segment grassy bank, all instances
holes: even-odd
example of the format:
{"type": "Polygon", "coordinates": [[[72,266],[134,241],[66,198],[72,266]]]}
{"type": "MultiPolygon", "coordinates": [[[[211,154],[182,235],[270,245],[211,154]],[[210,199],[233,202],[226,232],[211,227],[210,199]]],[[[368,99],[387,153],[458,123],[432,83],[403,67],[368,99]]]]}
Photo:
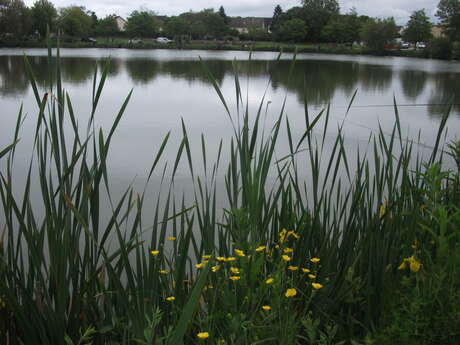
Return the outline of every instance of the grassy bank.
{"type": "Polygon", "coordinates": [[[108,72],[108,64],[99,75],[95,71],[91,115],[87,124],[82,124],[61,82],[59,62],[49,57],[49,88],[39,91],[26,58],[25,62],[36,101],[36,128],[29,170],[24,184],[16,182],[14,166],[24,115],[20,109],[15,132],[11,134],[11,146],[0,149],[0,196],[3,219],[0,252],[0,336],[8,344],[271,344],[456,344],[460,334],[460,249],[460,192],[460,144],[442,142],[448,113],[443,119],[431,154],[422,155],[416,143],[402,138],[398,110],[395,105],[395,123],[390,136],[380,131],[369,138],[369,149],[355,157],[348,157],[341,127],[329,151],[323,138],[329,124],[330,110],[310,115],[306,105],[304,135],[294,140],[289,121],[282,110],[270,131],[263,130],[264,98],[256,115],[248,113],[238,77],[238,62],[234,62],[237,109],[230,109],[215,80],[202,65],[223,104],[223,110],[234,129],[233,138],[217,148],[219,158],[211,162],[205,136],[191,139],[183,123],[182,138],[175,157],[162,157],[170,137],[169,133],[153,155],[149,178],[158,172],[165,195],[160,195],[152,207],[147,205],[145,192],[138,193],[129,186],[119,199],[110,193],[111,177],[108,167],[110,145],[125,111],[129,111],[130,92],[109,128],[97,129],[94,121],[108,72]],[[186,162],[194,193],[190,204],[174,193],[174,181],[180,162],[186,162]],[[281,131],[286,133],[291,153],[280,158],[276,154],[281,131]],[[34,207],[30,186],[39,186],[41,212],[34,207]],[[191,141],[200,142],[202,161],[192,160],[191,141]],[[108,203],[113,213],[107,223],[101,220],[102,203],[108,203]],[[224,171],[225,196],[219,193],[218,171],[224,171]],[[450,159],[455,163],[455,171],[445,171],[444,162],[450,159]],[[227,200],[225,211],[216,208],[218,198],[227,200]],[[227,160],[221,157],[222,145],[230,148],[227,160]],[[268,177],[273,171],[277,177],[275,183],[268,177]]]}
{"type": "MultiPolygon", "coordinates": [[[[414,57],[430,57],[428,53],[418,50],[387,50],[378,54],[364,47],[350,46],[342,44],[329,44],[321,43],[317,44],[309,43],[298,43],[298,44],[278,42],[227,41],[193,41],[186,43],[179,44],[175,43],[169,44],[164,44],[158,43],[151,39],[145,40],[141,43],[131,44],[127,38],[115,38],[111,39],[98,37],[97,43],[93,43],[77,41],[72,41],[60,43],[60,46],[64,48],[113,48],[136,49],[176,49],[199,50],[225,50],[248,51],[296,52],[301,53],[343,54],[354,55],[376,55],[414,57]]],[[[38,41],[0,41],[0,47],[19,48],[47,48],[47,43],[38,41]]]]}

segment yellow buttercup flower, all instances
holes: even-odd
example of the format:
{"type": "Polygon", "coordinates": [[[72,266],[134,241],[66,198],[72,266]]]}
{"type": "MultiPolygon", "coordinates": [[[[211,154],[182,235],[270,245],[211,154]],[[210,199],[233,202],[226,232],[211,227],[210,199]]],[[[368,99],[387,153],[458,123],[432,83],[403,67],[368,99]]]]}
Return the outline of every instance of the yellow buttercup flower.
{"type": "Polygon", "coordinates": [[[323,285],[319,283],[312,283],[312,285],[313,289],[318,290],[324,287],[323,286],[323,285]]]}
{"type": "Polygon", "coordinates": [[[316,277],[316,275],[312,274],[308,274],[308,277],[311,279],[315,279],[316,277]]]}
{"type": "Polygon", "coordinates": [[[300,237],[300,235],[299,235],[293,231],[289,231],[287,235],[287,237],[292,236],[297,239],[301,238],[300,237]]]}
{"type": "Polygon", "coordinates": [[[221,257],[220,256],[216,257],[216,260],[219,261],[223,262],[226,261],[225,257],[221,257]]]}
{"type": "Polygon", "coordinates": [[[172,236],[171,236],[166,239],[170,241],[175,241],[176,239],[176,237],[172,236]]]}
{"type": "Polygon", "coordinates": [[[282,259],[287,262],[291,260],[291,259],[292,258],[287,255],[282,255],[282,259]]]}
{"type": "Polygon", "coordinates": [[[245,255],[243,250],[235,249],[234,250],[234,251],[237,256],[244,257],[245,255]]]}
{"type": "Polygon", "coordinates": [[[162,274],[168,274],[168,271],[166,270],[160,270],[159,273],[162,274]]]}
{"type": "Polygon", "coordinates": [[[273,278],[269,278],[264,282],[267,284],[271,284],[275,281],[274,280],[273,278]]]}
{"type": "Polygon", "coordinates": [[[422,265],[415,257],[413,254],[412,256],[408,258],[404,258],[402,262],[398,267],[398,270],[403,270],[408,268],[413,272],[418,272],[420,269],[422,265]]]}
{"type": "Polygon", "coordinates": [[[195,265],[196,267],[196,268],[200,269],[204,267],[205,266],[205,262],[204,264],[203,262],[195,265]]]}
{"type": "Polygon", "coordinates": [[[289,253],[292,253],[293,251],[293,249],[291,248],[285,248],[284,247],[283,252],[287,254],[289,253]]]}
{"type": "Polygon", "coordinates": [[[311,271],[307,268],[302,268],[302,271],[305,273],[310,273],[311,271]]]}
{"type": "Polygon", "coordinates": [[[236,258],[234,257],[228,257],[224,260],[227,262],[231,262],[236,260],[236,258]]]}
{"type": "Polygon", "coordinates": [[[212,272],[216,272],[220,269],[220,265],[215,265],[217,266],[214,266],[211,268],[212,272]]]}
{"type": "Polygon", "coordinates": [[[230,276],[229,278],[233,281],[235,281],[240,280],[240,276],[230,276]]]}
{"type": "Polygon", "coordinates": [[[156,256],[160,253],[159,250],[151,250],[151,255],[156,256]]]}
{"type": "Polygon", "coordinates": [[[209,333],[207,332],[201,332],[197,334],[197,338],[201,339],[205,339],[209,338],[209,333]]]}
{"type": "Polygon", "coordinates": [[[235,267],[231,267],[230,269],[231,273],[235,274],[239,274],[240,273],[239,269],[235,267]]]}
{"type": "Polygon", "coordinates": [[[256,252],[260,252],[265,250],[266,248],[266,246],[260,246],[256,248],[256,252]]]}
{"type": "Polygon", "coordinates": [[[285,297],[292,297],[296,295],[297,293],[296,289],[294,288],[290,288],[288,289],[287,289],[285,293],[285,297]]]}
{"type": "Polygon", "coordinates": [[[309,260],[313,263],[317,263],[320,262],[320,259],[316,257],[312,258],[309,260]]]}
{"type": "Polygon", "coordinates": [[[173,296],[169,296],[171,297],[167,297],[166,300],[169,301],[174,301],[175,299],[175,297],[173,296]]]}
{"type": "Polygon", "coordinates": [[[298,266],[294,266],[290,265],[289,267],[288,265],[288,269],[292,271],[296,271],[300,268],[298,266]]]}
{"type": "Polygon", "coordinates": [[[266,305],[262,306],[262,308],[264,311],[268,311],[272,309],[271,308],[269,305],[266,305]]]}

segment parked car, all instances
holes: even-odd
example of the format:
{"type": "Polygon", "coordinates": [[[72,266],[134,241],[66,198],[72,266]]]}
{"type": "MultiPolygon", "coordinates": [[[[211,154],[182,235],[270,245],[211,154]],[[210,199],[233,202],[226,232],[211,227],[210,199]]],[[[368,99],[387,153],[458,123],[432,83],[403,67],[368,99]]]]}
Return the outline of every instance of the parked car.
{"type": "Polygon", "coordinates": [[[410,47],[410,43],[406,42],[402,42],[401,47],[401,49],[409,49],[410,47]]]}
{"type": "Polygon", "coordinates": [[[416,44],[416,48],[419,49],[424,49],[426,48],[426,44],[423,42],[417,42],[416,44]]]}
{"type": "Polygon", "coordinates": [[[158,37],[157,39],[156,37],[156,42],[164,44],[171,43],[175,41],[169,39],[165,37],[158,37]]]}
{"type": "Polygon", "coordinates": [[[91,37],[86,37],[81,39],[82,42],[97,43],[97,40],[91,37]]]}
{"type": "Polygon", "coordinates": [[[129,39],[128,42],[128,44],[139,44],[143,43],[142,39],[136,38],[132,38],[134,39],[129,39]]]}

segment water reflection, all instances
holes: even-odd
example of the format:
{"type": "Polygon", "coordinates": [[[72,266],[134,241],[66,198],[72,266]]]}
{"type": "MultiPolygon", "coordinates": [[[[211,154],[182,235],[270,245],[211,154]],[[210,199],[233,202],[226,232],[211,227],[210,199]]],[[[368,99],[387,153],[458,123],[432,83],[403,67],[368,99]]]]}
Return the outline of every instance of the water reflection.
{"type": "Polygon", "coordinates": [[[403,93],[409,100],[414,101],[423,93],[428,77],[428,73],[424,71],[414,70],[404,70],[400,72],[400,78],[402,86],[403,93]]]}
{"type": "MultiPolygon", "coordinates": [[[[237,66],[242,81],[247,77],[271,81],[272,91],[283,89],[295,95],[299,103],[303,105],[305,98],[310,105],[320,105],[330,102],[339,94],[348,100],[356,89],[360,89],[360,97],[364,98],[378,95],[391,94],[398,91],[394,80],[399,77],[402,94],[410,102],[444,104],[451,102],[460,103],[460,79],[458,73],[433,70],[429,72],[403,67],[399,72],[395,72],[395,66],[388,64],[379,64],[349,60],[300,59],[293,65],[291,60],[268,60],[238,61],[237,66]],[[431,92],[431,96],[423,96],[427,89],[431,92]],[[418,99],[422,97],[430,99],[418,99]]],[[[175,80],[212,85],[204,70],[203,64],[196,59],[157,59],[153,57],[116,57],[110,59],[109,77],[115,78],[125,73],[135,85],[147,85],[155,81],[160,76],[167,76],[175,80]]],[[[27,92],[29,86],[25,71],[23,57],[18,55],[14,56],[2,55],[0,59],[0,95],[19,97],[27,92]]],[[[96,57],[75,57],[62,57],[61,71],[64,82],[77,85],[90,84],[96,65],[101,70],[107,60],[96,57]]],[[[226,77],[233,78],[235,64],[232,60],[211,58],[204,61],[207,68],[220,86],[226,77]]],[[[55,59],[49,68],[47,56],[30,56],[29,60],[39,85],[45,86],[49,71],[55,71],[55,59]]],[[[427,109],[431,115],[437,116],[445,112],[445,107],[431,106],[427,109]]],[[[455,111],[460,112],[460,106],[455,106],[455,111]]]]}

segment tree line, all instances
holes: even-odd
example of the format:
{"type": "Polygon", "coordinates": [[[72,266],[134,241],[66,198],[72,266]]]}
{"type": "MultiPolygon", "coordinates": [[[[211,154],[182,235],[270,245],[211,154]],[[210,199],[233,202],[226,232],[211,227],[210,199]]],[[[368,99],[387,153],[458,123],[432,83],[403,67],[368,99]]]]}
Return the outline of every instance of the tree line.
{"type": "MultiPolygon", "coordinates": [[[[300,4],[284,11],[279,4],[275,7],[269,31],[259,25],[250,25],[243,34],[231,27],[231,18],[226,15],[225,10],[221,5],[218,11],[207,9],[197,12],[188,11],[177,16],[157,16],[152,10],[135,10],[128,16],[124,34],[130,37],[154,37],[160,35],[175,37],[187,37],[191,39],[222,39],[239,36],[244,39],[259,40],[271,40],[283,42],[325,42],[349,44],[364,41],[372,49],[376,51],[381,50],[399,36],[399,29],[393,18],[373,18],[358,14],[355,8],[345,14],[341,14],[338,0],[301,0],[300,4]]],[[[121,34],[114,14],[99,19],[95,12],[80,6],[71,6],[57,9],[50,0],[37,0],[30,8],[25,5],[23,0],[0,0],[0,34],[20,39],[32,35],[44,37],[48,27],[51,32],[59,31],[71,37],[104,36],[115,36],[121,34]]],[[[439,0],[437,15],[449,45],[460,40],[460,0],[439,0]]],[[[423,9],[413,12],[402,34],[402,40],[409,42],[426,42],[432,40],[431,31],[432,24],[423,9]]]]}

